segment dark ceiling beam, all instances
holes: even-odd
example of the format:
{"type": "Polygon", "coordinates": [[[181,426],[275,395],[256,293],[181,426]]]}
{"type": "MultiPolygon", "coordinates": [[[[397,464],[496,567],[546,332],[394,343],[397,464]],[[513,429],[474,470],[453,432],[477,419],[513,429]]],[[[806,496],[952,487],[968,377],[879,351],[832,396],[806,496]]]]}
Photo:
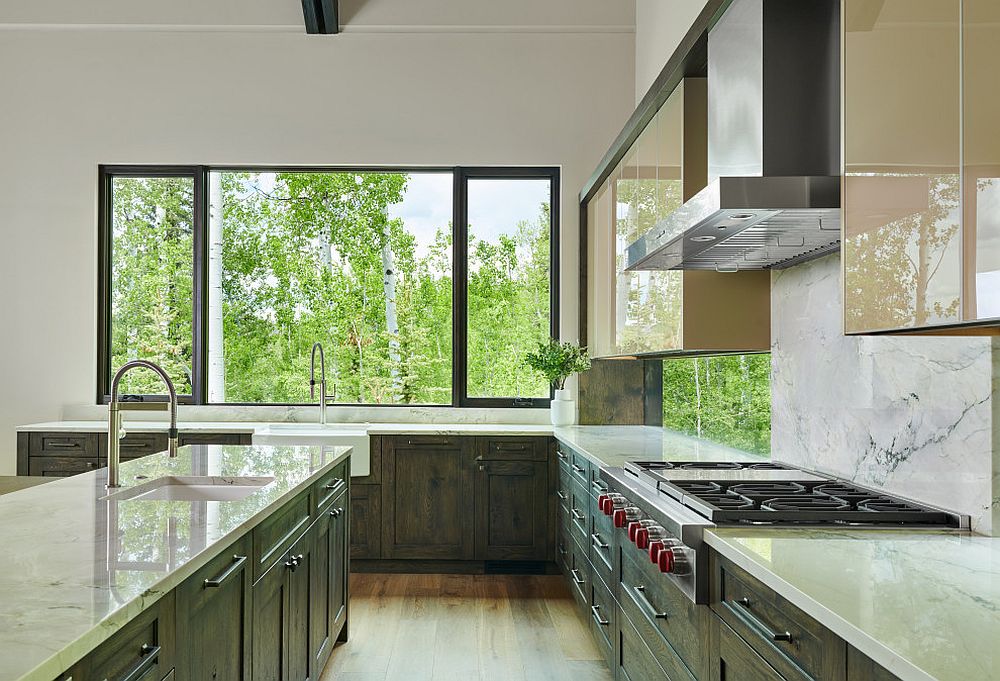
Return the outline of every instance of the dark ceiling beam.
{"type": "Polygon", "coordinates": [[[302,0],[304,19],[307,34],[335,34],[340,33],[338,0],[302,0]]]}

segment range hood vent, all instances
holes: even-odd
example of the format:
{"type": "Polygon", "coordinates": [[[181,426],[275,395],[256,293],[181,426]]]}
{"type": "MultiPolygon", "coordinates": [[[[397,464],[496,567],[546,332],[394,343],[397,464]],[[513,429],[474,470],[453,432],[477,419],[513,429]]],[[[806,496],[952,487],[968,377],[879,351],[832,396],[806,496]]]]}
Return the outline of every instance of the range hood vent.
{"type": "Polygon", "coordinates": [[[708,36],[708,185],[627,248],[627,270],[692,269],[726,271],[787,267],[840,249],[840,169],[839,0],[735,0],[708,36]]]}

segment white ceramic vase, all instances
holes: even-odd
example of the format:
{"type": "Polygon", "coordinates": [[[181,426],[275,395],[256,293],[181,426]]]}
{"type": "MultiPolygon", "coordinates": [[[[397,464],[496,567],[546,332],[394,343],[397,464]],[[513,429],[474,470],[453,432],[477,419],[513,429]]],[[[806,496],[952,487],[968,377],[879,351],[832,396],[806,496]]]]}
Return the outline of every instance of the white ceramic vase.
{"type": "Polygon", "coordinates": [[[576,420],[576,405],[575,400],[569,399],[569,391],[565,389],[556,389],[554,398],[551,402],[550,409],[551,423],[555,426],[566,426],[573,425],[576,420]]]}

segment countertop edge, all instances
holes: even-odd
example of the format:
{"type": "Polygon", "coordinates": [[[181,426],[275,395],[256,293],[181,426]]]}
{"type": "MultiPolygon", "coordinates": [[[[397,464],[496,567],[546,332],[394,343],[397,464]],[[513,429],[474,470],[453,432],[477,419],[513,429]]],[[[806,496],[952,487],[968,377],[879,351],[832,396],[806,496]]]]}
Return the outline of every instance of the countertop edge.
{"type": "Polygon", "coordinates": [[[208,546],[137,597],[131,600],[110,616],[93,624],[86,634],[70,642],[62,649],[14,681],[48,681],[57,677],[96,649],[138,616],[144,612],[197,571],[207,564],[229,545],[256,527],[278,506],[290,500],[314,483],[317,479],[341,462],[353,452],[353,446],[338,446],[344,451],[276,499],[271,504],[252,515],[231,531],[208,546]],[[66,653],[71,649],[77,649],[72,654],[66,653]]]}
{"type": "MultiPolygon", "coordinates": [[[[358,430],[365,430],[368,435],[417,434],[452,435],[495,435],[552,436],[556,427],[543,424],[495,424],[473,423],[466,424],[444,423],[440,424],[380,422],[359,423],[358,430]]],[[[222,433],[254,434],[274,423],[286,423],[305,426],[318,425],[299,421],[282,422],[256,421],[178,421],[178,429],[182,432],[195,432],[204,431],[222,433]]],[[[20,425],[14,429],[19,433],[46,432],[107,433],[106,421],[82,421],[70,420],[35,423],[20,425]]],[[[169,426],[167,421],[130,421],[126,419],[123,426],[127,432],[146,433],[165,432],[169,426]]],[[[331,425],[344,425],[350,422],[339,422],[331,425]]]]}
{"type": "Polygon", "coordinates": [[[705,543],[724,557],[728,559],[802,610],[881,666],[905,681],[942,681],[936,677],[929,674],[856,627],[794,586],[749,557],[725,538],[707,529],[704,535],[705,543]]]}

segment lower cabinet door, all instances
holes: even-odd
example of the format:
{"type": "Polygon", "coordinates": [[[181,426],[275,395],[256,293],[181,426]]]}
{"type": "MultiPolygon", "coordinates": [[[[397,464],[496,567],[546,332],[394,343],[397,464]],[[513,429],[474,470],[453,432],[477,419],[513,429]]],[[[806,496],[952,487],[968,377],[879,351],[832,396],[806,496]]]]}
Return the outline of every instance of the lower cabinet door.
{"type": "Polygon", "coordinates": [[[292,653],[289,643],[289,624],[288,620],[290,607],[289,589],[289,573],[293,565],[287,554],[263,574],[253,587],[252,668],[252,677],[254,681],[286,681],[291,678],[288,672],[288,659],[292,653]]]}
{"type": "Polygon", "coordinates": [[[172,668],[176,653],[175,634],[175,592],[170,592],[154,605],[136,617],[84,659],[78,666],[83,679],[103,679],[109,681],[145,681],[162,679],[172,668]]]}
{"type": "Polygon", "coordinates": [[[547,556],[549,527],[548,466],[545,462],[523,461],[483,461],[479,462],[475,496],[476,532],[476,560],[545,560],[547,556]]]}
{"type": "Polygon", "coordinates": [[[288,681],[302,681],[309,679],[314,666],[315,652],[311,647],[312,641],[310,635],[310,609],[313,598],[312,587],[316,580],[313,574],[317,569],[314,532],[307,532],[291,547],[290,554],[294,564],[289,573],[289,607],[287,615],[289,627],[288,638],[288,677],[288,681]]]}
{"type": "Polygon", "coordinates": [[[713,625],[716,629],[715,637],[717,650],[713,664],[713,681],[784,681],[784,677],[780,674],[759,655],[736,633],[724,622],[716,616],[713,625]]]}
{"type": "Polygon", "coordinates": [[[318,678],[331,654],[334,640],[332,627],[333,623],[332,609],[333,567],[333,525],[334,517],[331,510],[324,510],[309,530],[314,539],[315,551],[310,571],[309,625],[311,677],[318,678]]]}
{"type": "Polygon", "coordinates": [[[349,500],[346,494],[335,502],[331,511],[329,575],[330,579],[330,606],[329,611],[331,622],[330,629],[336,640],[347,641],[346,627],[348,607],[349,581],[349,529],[350,523],[349,500]]]}
{"type": "Polygon", "coordinates": [[[616,678],[620,681],[671,681],[657,662],[653,654],[645,644],[640,636],[624,614],[619,609],[617,620],[618,643],[617,650],[616,678]]]}
{"type": "Polygon", "coordinates": [[[182,681],[250,681],[251,581],[251,537],[247,535],[189,578],[178,588],[177,601],[178,620],[182,625],[179,631],[181,650],[186,652],[178,661],[178,674],[182,681]]]}

